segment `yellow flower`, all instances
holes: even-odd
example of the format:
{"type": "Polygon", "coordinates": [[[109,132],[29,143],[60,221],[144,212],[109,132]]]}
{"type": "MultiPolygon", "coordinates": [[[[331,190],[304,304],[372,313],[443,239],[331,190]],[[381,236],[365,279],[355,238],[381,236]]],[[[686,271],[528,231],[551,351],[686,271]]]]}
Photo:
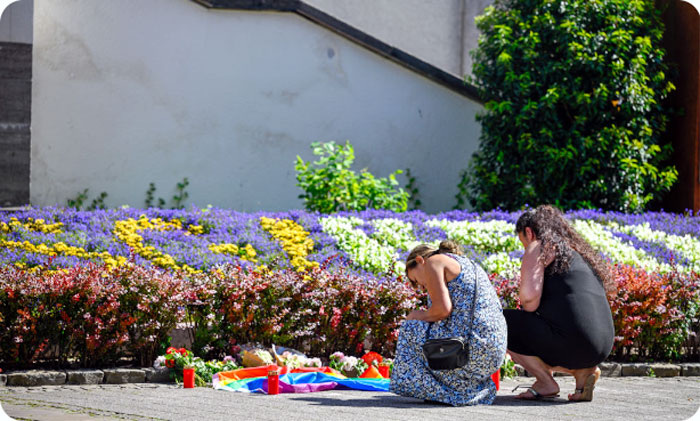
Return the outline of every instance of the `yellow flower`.
{"type": "Polygon", "coordinates": [[[197,235],[202,234],[204,233],[204,229],[203,226],[199,225],[190,225],[188,228],[188,232],[191,234],[197,235]]]}
{"type": "Polygon", "coordinates": [[[310,268],[317,267],[319,263],[306,260],[306,256],[313,250],[314,244],[312,239],[308,238],[309,233],[303,229],[304,228],[292,220],[286,219],[280,220],[264,217],[260,217],[261,226],[275,238],[281,242],[283,250],[287,253],[290,258],[290,262],[297,271],[303,272],[310,268]]]}

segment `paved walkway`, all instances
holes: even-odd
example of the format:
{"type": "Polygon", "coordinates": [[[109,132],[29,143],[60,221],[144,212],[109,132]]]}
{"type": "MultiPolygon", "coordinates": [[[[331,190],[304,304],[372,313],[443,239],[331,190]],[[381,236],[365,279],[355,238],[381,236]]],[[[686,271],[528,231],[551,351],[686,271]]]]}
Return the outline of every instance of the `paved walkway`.
{"type": "Polygon", "coordinates": [[[387,393],[348,391],[330,391],[306,394],[283,394],[276,396],[217,391],[210,388],[182,389],[175,385],[159,384],[96,385],[88,386],[48,386],[29,388],[16,387],[0,388],[0,401],[4,410],[14,419],[29,420],[75,421],[88,420],[161,420],[349,420],[353,421],[396,420],[426,421],[435,419],[458,420],[655,420],[685,420],[692,417],[700,420],[700,377],[653,378],[643,377],[623,377],[619,378],[603,378],[599,381],[594,401],[590,403],[566,403],[566,396],[573,388],[573,378],[557,378],[562,388],[562,399],[536,402],[515,401],[510,390],[517,384],[532,382],[533,378],[521,378],[504,382],[494,405],[456,408],[432,405],[387,393]]]}

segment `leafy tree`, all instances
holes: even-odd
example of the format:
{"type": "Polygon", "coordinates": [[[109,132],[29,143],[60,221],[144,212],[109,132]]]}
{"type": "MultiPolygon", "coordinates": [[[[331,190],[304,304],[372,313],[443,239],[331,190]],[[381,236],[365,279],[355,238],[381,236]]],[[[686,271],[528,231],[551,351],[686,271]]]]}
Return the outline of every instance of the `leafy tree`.
{"type": "Polygon", "coordinates": [[[305,192],[298,197],[304,199],[306,210],[328,213],[347,210],[386,209],[398,212],[407,211],[408,193],[398,186],[396,175],[401,174],[402,170],[397,170],[386,178],[377,178],[365,169],[361,170],[359,174],[350,169],[355,159],[354,149],[348,141],[344,146],[340,146],[333,142],[322,143],[315,142],[311,144],[314,155],[320,156],[320,160],[313,162],[305,162],[299,155],[295,166],[297,185],[305,192]]]}
{"type": "Polygon", "coordinates": [[[482,125],[481,144],[471,162],[463,184],[473,206],[478,209],[517,209],[526,204],[552,203],[564,208],[599,208],[626,211],[641,211],[668,190],[677,179],[677,170],[666,163],[671,151],[669,144],[662,143],[667,117],[662,101],[675,88],[668,78],[668,66],[663,60],[665,52],[660,46],[664,28],[660,10],[649,0],[496,0],[476,22],[481,34],[477,49],[473,51],[473,81],[485,102],[485,111],[477,117],[482,125]]]}

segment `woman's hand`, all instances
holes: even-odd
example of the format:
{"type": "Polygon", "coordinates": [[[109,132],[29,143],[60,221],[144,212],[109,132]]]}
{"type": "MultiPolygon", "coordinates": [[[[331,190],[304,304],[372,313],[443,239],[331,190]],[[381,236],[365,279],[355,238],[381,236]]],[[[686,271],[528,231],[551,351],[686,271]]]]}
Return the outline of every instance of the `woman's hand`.
{"type": "Polygon", "coordinates": [[[425,314],[426,312],[422,310],[414,310],[408,314],[406,318],[406,320],[424,320],[425,314]]]}
{"type": "Polygon", "coordinates": [[[542,250],[541,243],[539,240],[534,240],[527,246],[525,252],[523,256],[523,261],[531,259],[542,265],[546,267],[553,262],[556,253],[550,253],[548,254],[542,250]]]}

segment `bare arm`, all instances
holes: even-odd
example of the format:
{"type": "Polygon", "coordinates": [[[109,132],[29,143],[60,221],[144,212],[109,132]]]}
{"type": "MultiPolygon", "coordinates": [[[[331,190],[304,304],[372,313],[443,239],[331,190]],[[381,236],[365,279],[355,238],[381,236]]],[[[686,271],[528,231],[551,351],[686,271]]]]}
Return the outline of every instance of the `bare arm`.
{"type": "Polygon", "coordinates": [[[542,293],[544,278],[545,263],[539,260],[540,250],[540,246],[539,241],[535,241],[528,246],[522,259],[521,270],[521,276],[519,296],[522,308],[526,311],[530,312],[534,312],[539,306],[542,293]]]}
{"type": "Polygon", "coordinates": [[[438,321],[447,318],[450,314],[452,310],[452,305],[444,275],[444,264],[433,260],[426,263],[426,288],[432,302],[431,307],[426,310],[415,310],[408,315],[407,319],[411,319],[432,322],[438,321]]]}

